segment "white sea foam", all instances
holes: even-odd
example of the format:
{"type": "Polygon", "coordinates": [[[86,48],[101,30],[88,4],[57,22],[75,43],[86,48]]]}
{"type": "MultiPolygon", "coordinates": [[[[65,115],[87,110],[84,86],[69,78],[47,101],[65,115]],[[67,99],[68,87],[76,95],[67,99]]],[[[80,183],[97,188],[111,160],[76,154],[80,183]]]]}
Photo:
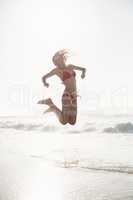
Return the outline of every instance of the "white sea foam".
{"type": "Polygon", "coordinates": [[[31,200],[37,199],[39,193],[39,199],[47,197],[48,200],[53,200],[53,196],[60,194],[63,190],[63,197],[57,199],[72,200],[82,199],[85,200],[114,200],[118,199],[125,200],[131,200],[133,196],[132,187],[133,183],[132,179],[133,171],[133,162],[132,158],[133,152],[133,134],[127,134],[132,132],[132,127],[132,116],[93,116],[87,115],[82,119],[77,121],[75,126],[68,125],[64,126],[52,119],[48,120],[44,117],[0,117],[0,152],[2,152],[0,162],[1,191],[0,196],[4,199],[13,199],[17,200],[18,196],[22,199],[30,198],[31,200]],[[116,134],[110,134],[104,131],[109,127],[117,128],[112,133],[118,133],[116,134]],[[44,187],[55,192],[53,194],[45,191],[44,187]],[[53,183],[53,176],[55,181],[53,183]],[[59,187],[54,187],[59,185],[59,187]]]}
{"type": "Polygon", "coordinates": [[[104,129],[104,132],[113,133],[133,133],[133,124],[130,122],[126,122],[128,123],[120,123],[116,125],[113,127],[109,127],[104,129]]]}
{"type": "Polygon", "coordinates": [[[93,116],[89,115],[84,118],[80,120],[78,120],[77,124],[73,126],[69,125],[62,125],[57,121],[56,120],[50,121],[51,120],[44,121],[43,117],[4,117],[0,117],[0,130],[6,131],[10,129],[10,130],[27,131],[32,131],[49,132],[56,132],[72,134],[89,133],[95,132],[100,133],[102,132],[107,133],[133,133],[133,124],[131,120],[133,116],[123,116],[119,115],[113,116],[93,116]]]}

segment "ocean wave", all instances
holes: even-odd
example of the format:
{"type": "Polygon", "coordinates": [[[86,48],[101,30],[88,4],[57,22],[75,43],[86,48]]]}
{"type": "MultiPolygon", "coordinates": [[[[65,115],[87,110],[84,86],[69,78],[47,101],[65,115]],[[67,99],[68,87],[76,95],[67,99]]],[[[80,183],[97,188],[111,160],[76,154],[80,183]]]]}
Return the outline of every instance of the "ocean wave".
{"type": "Polygon", "coordinates": [[[113,167],[115,166],[110,167],[104,166],[103,167],[97,166],[92,166],[94,167],[88,166],[82,166],[78,168],[89,170],[102,171],[115,173],[119,173],[132,174],[133,176],[133,167],[123,166],[113,167]]]}
{"type": "Polygon", "coordinates": [[[113,127],[109,127],[104,129],[103,132],[112,133],[133,133],[133,124],[130,122],[126,123],[120,123],[116,125],[113,127]]]}
{"type": "Polygon", "coordinates": [[[124,163],[106,163],[106,161],[101,163],[99,161],[95,162],[91,161],[77,160],[65,160],[67,161],[60,162],[56,162],[57,165],[62,167],[65,168],[75,168],[83,170],[87,170],[102,171],[115,173],[119,173],[132,174],[133,176],[133,166],[127,165],[129,164],[125,165],[124,163]]]}
{"type": "Polygon", "coordinates": [[[14,119],[16,118],[12,118],[7,120],[4,119],[0,120],[0,130],[8,130],[10,129],[20,131],[32,131],[49,132],[58,132],[72,134],[76,134],[87,133],[96,131],[96,128],[94,123],[80,124],[79,124],[76,126],[67,125],[65,126],[58,123],[55,123],[51,124],[47,122],[42,122],[43,120],[31,118],[27,118],[21,119],[22,118],[14,119]]]}
{"type": "Polygon", "coordinates": [[[71,159],[65,159],[65,156],[64,159],[59,159],[61,160],[55,159],[56,160],[52,159],[52,160],[45,155],[30,155],[31,158],[35,159],[39,159],[43,160],[43,161],[48,163],[48,162],[59,167],[64,168],[72,168],[80,170],[87,170],[102,171],[115,173],[119,173],[132,174],[133,176],[133,166],[127,164],[127,165],[123,164],[125,163],[109,162],[103,160],[102,162],[98,160],[97,161],[91,160],[87,160],[75,158],[71,159]]]}
{"type": "Polygon", "coordinates": [[[23,131],[31,131],[50,132],[57,132],[70,134],[95,133],[120,133],[133,133],[133,123],[129,122],[124,122],[118,123],[118,119],[117,121],[111,121],[111,125],[110,126],[106,124],[110,124],[110,121],[103,120],[97,121],[96,120],[89,122],[89,119],[88,122],[79,122],[74,126],[68,125],[68,124],[65,126],[60,124],[53,121],[51,125],[51,122],[45,121],[41,118],[11,118],[9,119],[1,119],[0,122],[0,131],[12,129],[12,130],[23,131]]]}
{"type": "Polygon", "coordinates": [[[44,124],[45,125],[41,124],[29,123],[13,122],[11,121],[8,121],[4,122],[0,122],[0,129],[6,130],[11,129],[22,131],[35,131],[50,132],[57,131],[58,128],[55,126],[46,125],[44,124]]]}
{"type": "Polygon", "coordinates": [[[133,166],[127,163],[125,166],[125,163],[109,162],[108,162],[104,160],[102,162],[98,160],[96,161],[81,161],[81,165],[79,161],[79,168],[88,170],[103,171],[107,172],[111,172],[115,173],[113,172],[120,173],[133,174],[133,166]]]}
{"type": "Polygon", "coordinates": [[[84,133],[89,132],[87,133],[92,132],[96,131],[96,128],[94,127],[85,127],[87,128],[84,127],[80,129],[78,129],[68,130],[67,133],[76,134],[84,133]]]}

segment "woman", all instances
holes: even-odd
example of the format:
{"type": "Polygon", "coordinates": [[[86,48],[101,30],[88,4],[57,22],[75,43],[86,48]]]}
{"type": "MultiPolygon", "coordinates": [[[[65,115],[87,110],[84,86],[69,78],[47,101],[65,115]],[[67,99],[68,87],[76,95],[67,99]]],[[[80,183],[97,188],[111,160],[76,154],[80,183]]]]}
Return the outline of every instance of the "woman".
{"type": "Polygon", "coordinates": [[[42,100],[37,103],[41,104],[45,104],[49,106],[49,108],[44,112],[54,112],[57,116],[60,122],[65,125],[65,124],[69,123],[69,124],[73,125],[76,123],[77,111],[77,97],[76,80],[75,78],[76,74],[74,70],[78,70],[82,72],[81,77],[82,78],[86,77],[85,76],[86,69],[81,67],[75,66],[71,64],[67,65],[66,63],[68,52],[65,50],[59,50],[53,57],[53,62],[56,67],[51,71],[42,77],[42,79],[44,86],[49,87],[49,84],[46,82],[47,78],[52,77],[50,76],[56,75],[61,79],[65,87],[62,97],[62,111],[54,104],[50,98],[43,100],[42,100]]]}

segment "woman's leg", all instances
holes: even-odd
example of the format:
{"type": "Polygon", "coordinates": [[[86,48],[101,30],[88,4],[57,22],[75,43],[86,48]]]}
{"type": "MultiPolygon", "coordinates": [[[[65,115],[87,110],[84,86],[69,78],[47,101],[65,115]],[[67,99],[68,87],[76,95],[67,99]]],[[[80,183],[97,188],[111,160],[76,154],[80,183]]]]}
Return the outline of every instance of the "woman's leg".
{"type": "Polygon", "coordinates": [[[77,95],[74,93],[70,93],[66,91],[64,91],[64,93],[62,97],[62,111],[64,119],[70,124],[73,125],[76,123],[77,111],[77,95]]]}
{"type": "Polygon", "coordinates": [[[70,111],[69,118],[68,122],[72,125],[74,125],[76,123],[77,113],[77,95],[76,94],[72,94],[71,96],[71,100],[70,111]]]}
{"type": "Polygon", "coordinates": [[[63,115],[62,111],[54,104],[50,98],[44,100],[42,100],[37,103],[40,104],[45,104],[49,106],[49,108],[43,113],[54,112],[61,123],[65,125],[67,122],[64,118],[63,115]]]}

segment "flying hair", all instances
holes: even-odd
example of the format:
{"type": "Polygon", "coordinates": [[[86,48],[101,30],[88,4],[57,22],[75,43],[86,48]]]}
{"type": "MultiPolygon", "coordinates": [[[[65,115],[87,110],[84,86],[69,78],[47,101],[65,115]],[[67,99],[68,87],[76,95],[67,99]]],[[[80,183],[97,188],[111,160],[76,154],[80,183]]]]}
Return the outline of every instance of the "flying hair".
{"type": "Polygon", "coordinates": [[[59,60],[62,59],[63,59],[65,63],[66,61],[69,56],[69,51],[65,49],[63,49],[58,51],[54,54],[54,55],[52,59],[54,64],[55,63],[59,60]]]}

